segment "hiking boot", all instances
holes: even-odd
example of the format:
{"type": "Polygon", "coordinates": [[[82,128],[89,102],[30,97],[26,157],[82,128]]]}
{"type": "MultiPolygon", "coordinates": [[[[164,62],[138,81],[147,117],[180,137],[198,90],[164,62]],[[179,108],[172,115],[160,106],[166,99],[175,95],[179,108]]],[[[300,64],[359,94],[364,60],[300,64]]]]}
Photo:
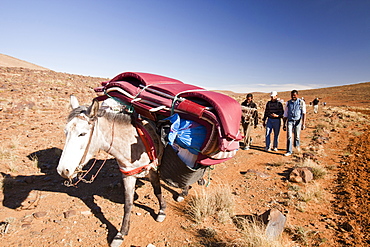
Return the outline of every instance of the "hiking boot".
{"type": "Polygon", "coordinates": [[[288,152],[283,155],[285,156],[291,156],[293,154],[290,152],[288,152]]]}

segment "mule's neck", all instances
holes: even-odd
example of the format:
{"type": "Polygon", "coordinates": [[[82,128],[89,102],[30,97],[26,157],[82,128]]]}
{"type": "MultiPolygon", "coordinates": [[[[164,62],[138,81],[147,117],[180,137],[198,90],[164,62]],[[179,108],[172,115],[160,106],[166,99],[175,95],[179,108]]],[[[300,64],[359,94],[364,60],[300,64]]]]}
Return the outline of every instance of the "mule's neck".
{"type": "Polygon", "coordinates": [[[110,154],[115,157],[120,166],[127,167],[134,167],[144,165],[150,162],[149,156],[147,155],[145,147],[137,133],[136,127],[131,124],[125,123],[120,123],[116,121],[107,120],[106,118],[102,117],[98,119],[97,126],[99,130],[99,134],[98,139],[101,144],[100,149],[110,154]]]}

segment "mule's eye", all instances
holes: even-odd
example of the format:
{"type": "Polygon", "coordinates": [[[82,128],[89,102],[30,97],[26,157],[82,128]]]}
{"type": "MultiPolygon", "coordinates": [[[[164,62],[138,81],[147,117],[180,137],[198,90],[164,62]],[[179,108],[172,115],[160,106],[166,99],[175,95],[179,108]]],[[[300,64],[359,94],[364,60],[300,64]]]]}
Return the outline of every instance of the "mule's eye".
{"type": "Polygon", "coordinates": [[[88,133],[82,132],[84,133],[80,133],[79,136],[80,137],[84,136],[88,133]]]}

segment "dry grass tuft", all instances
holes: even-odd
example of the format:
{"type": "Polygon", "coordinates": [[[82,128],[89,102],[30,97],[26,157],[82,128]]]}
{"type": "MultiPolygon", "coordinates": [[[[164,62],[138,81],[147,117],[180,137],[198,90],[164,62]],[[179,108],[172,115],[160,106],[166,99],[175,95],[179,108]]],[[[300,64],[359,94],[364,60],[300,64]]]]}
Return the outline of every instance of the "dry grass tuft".
{"type": "Polygon", "coordinates": [[[310,184],[304,189],[303,189],[296,194],[299,196],[297,196],[300,201],[307,202],[312,201],[317,203],[324,200],[324,192],[320,185],[317,183],[315,182],[310,184]]]}
{"type": "Polygon", "coordinates": [[[225,185],[220,185],[212,188],[203,189],[200,194],[197,193],[189,199],[188,203],[185,210],[192,220],[193,220],[197,223],[203,222],[206,218],[211,216],[216,218],[219,222],[223,223],[229,220],[232,215],[234,202],[230,187],[225,185]]]}
{"type": "Polygon", "coordinates": [[[287,246],[282,244],[280,240],[271,240],[267,238],[265,233],[266,229],[265,225],[261,222],[255,219],[250,220],[242,218],[237,218],[238,226],[241,230],[242,238],[237,239],[231,242],[232,246],[258,247],[278,247],[287,246]]]}
{"type": "Polygon", "coordinates": [[[38,156],[35,154],[31,154],[30,157],[29,157],[32,162],[32,163],[34,167],[38,167],[38,156]]]}
{"type": "Polygon", "coordinates": [[[15,149],[19,147],[20,142],[20,138],[18,136],[13,136],[11,139],[9,148],[10,147],[11,149],[15,149]]]}
{"type": "Polygon", "coordinates": [[[15,152],[13,149],[7,148],[3,146],[0,146],[0,161],[5,164],[7,164],[8,168],[11,172],[17,172],[18,170],[17,166],[15,164],[17,159],[17,155],[13,152],[15,152]]]}

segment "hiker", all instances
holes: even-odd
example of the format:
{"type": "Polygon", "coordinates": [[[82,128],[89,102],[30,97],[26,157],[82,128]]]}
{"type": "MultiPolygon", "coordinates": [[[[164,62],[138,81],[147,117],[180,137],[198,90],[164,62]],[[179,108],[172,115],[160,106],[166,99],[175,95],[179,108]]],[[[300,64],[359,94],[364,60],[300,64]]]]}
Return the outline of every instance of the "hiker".
{"type": "Polygon", "coordinates": [[[263,126],[266,127],[265,142],[266,143],[265,150],[267,152],[271,151],[270,144],[271,140],[270,138],[272,131],[274,132],[273,151],[278,151],[278,138],[280,130],[281,124],[281,118],[283,118],[284,111],[283,106],[281,102],[277,100],[277,93],[278,92],[274,91],[270,93],[271,100],[267,102],[265,110],[263,120],[262,118],[263,124],[263,126]]]}
{"type": "Polygon", "coordinates": [[[253,95],[249,93],[248,95],[247,93],[246,99],[241,103],[242,107],[242,124],[244,135],[244,145],[242,149],[245,150],[249,150],[252,140],[251,136],[250,136],[252,127],[253,125],[255,129],[256,128],[258,124],[258,117],[257,106],[253,101],[253,95]]]}
{"type": "Polygon", "coordinates": [[[318,113],[319,100],[320,99],[316,98],[311,102],[313,102],[314,112],[315,114],[318,113]]]}
{"type": "Polygon", "coordinates": [[[304,101],[298,98],[298,90],[291,90],[291,100],[287,101],[286,106],[284,111],[284,115],[283,122],[284,120],[283,130],[287,132],[287,152],[283,155],[289,156],[293,153],[292,148],[293,143],[299,153],[300,151],[300,131],[305,129],[306,110],[306,106],[304,101]],[[292,137],[294,134],[294,144],[292,138],[292,137]]]}

